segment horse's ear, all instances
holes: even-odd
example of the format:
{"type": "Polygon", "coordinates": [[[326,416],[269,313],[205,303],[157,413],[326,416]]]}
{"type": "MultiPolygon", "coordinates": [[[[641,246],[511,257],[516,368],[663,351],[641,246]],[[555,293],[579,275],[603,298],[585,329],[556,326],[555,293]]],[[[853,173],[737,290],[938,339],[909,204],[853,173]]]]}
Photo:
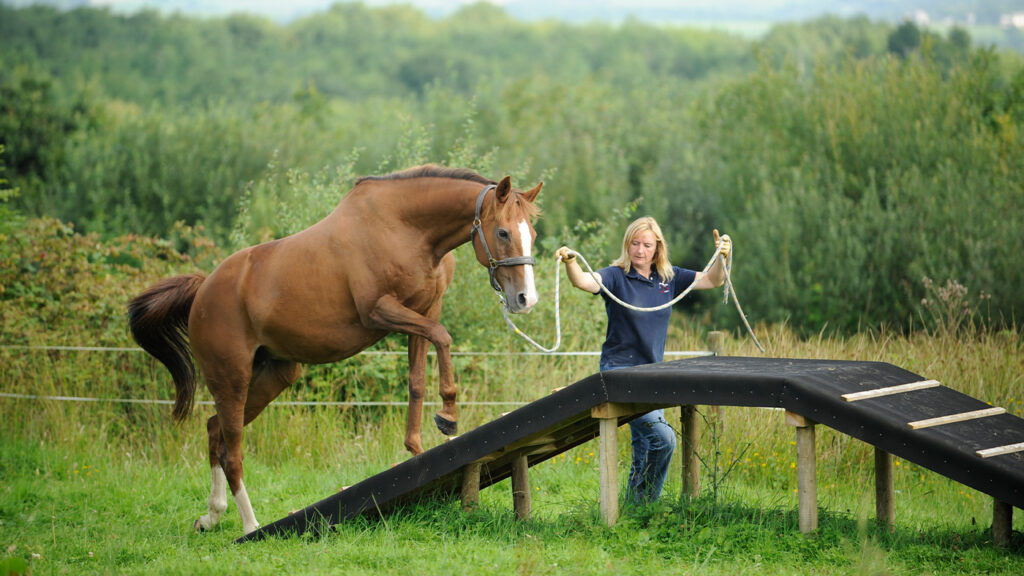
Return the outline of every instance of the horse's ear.
{"type": "Polygon", "coordinates": [[[523,193],[524,198],[529,202],[533,203],[541,190],[543,186],[543,180],[537,186],[530,190],[523,193]]]}
{"type": "Polygon", "coordinates": [[[496,199],[499,203],[503,203],[506,201],[511,190],[511,185],[510,176],[505,176],[498,184],[496,188],[496,199]]]}

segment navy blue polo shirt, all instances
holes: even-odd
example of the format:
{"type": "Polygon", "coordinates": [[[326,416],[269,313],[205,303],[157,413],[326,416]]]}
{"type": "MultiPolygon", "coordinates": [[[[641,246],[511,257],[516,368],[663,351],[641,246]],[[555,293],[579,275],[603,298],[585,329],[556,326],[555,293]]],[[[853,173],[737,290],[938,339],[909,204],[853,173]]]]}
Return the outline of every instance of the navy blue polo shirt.
{"type": "MultiPolygon", "coordinates": [[[[602,290],[601,295],[604,300],[608,319],[606,338],[602,348],[600,364],[602,370],[659,362],[663,361],[671,307],[654,312],[639,312],[628,309],[610,299],[602,290]]],[[[609,266],[598,271],[606,288],[618,298],[634,306],[649,308],[667,303],[684,291],[695,280],[696,272],[673,266],[675,275],[670,282],[663,282],[656,270],[652,269],[650,277],[645,279],[634,270],[627,273],[619,266],[609,266]]]]}

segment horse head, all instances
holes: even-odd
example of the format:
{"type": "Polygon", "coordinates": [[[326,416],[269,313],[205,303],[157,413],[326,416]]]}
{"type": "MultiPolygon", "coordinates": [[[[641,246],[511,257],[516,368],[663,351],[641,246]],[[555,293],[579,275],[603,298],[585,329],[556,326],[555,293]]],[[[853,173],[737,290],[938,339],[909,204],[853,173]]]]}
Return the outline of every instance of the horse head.
{"type": "Polygon", "coordinates": [[[473,230],[473,243],[478,261],[489,269],[491,285],[500,294],[507,309],[513,313],[528,313],[538,300],[534,276],[533,246],[536,235],[532,221],[539,211],[534,202],[542,187],[542,182],[526,193],[511,186],[510,177],[506,176],[498,184],[485,187],[478,197],[473,230]]]}

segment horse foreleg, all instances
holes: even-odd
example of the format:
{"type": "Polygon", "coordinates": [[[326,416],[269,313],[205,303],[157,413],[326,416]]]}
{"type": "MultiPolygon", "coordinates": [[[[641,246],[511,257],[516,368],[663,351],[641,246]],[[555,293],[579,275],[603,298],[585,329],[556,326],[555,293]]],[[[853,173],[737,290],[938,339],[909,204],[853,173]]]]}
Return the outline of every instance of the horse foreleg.
{"type": "Polygon", "coordinates": [[[425,392],[426,370],[426,360],[429,343],[424,337],[412,335],[408,340],[409,386],[409,404],[408,408],[405,441],[405,447],[414,455],[422,453],[421,429],[423,402],[425,392]]]}
{"type": "Polygon", "coordinates": [[[448,435],[453,435],[457,433],[457,388],[454,381],[454,373],[450,353],[450,346],[436,346],[439,372],[439,394],[442,400],[442,409],[434,416],[435,424],[442,433],[448,435]]]}
{"type": "Polygon", "coordinates": [[[442,400],[442,409],[435,415],[434,422],[443,434],[452,435],[457,432],[457,415],[456,402],[457,390],[454,380],[450,356],[451,336],[443,326],[436,320],[440,314],[440,301],[429,313],[437,318],[428,318],[406,307],[392,295],[386,295],[377,300],[367,319],[367,326],[424,338],[433,344],[437,353],[439,368],[439,390],[442,400]]]}

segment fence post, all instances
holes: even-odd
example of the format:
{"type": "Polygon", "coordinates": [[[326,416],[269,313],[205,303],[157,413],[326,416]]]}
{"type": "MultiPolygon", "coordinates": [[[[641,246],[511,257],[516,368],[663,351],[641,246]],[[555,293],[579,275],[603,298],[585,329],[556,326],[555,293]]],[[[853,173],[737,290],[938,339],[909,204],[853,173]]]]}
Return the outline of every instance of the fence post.
{"type": "Polygon", "coordinates": [[[716,356],[720,355],[724,344],[725,333],[721,331],[710,331],[707,336],[707,340],[708,350],[712,352],[716,356]]]}

